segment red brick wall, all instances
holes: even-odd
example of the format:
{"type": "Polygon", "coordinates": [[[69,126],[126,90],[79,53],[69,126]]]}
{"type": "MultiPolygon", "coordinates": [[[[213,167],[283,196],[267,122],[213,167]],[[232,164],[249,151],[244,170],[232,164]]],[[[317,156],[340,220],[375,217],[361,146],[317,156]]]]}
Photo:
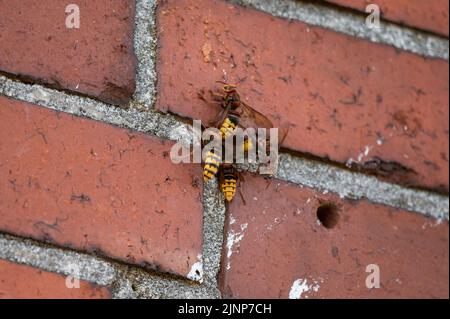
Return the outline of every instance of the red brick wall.
{"type": "MultiPolygon", "coordinates": [[[[13,5],[0,0],[0,256],[0,298],[107,298],[120,296],[159,297],[217,296],[216,287],[225,298],[449,298],[448,274],[449,60],[400,50],[396,47],[309,24],[294,18],[290,20],[224,0],[159,0],[155,9],[148,0],[80,2],[81,28],[66,29],[65,5],[57,1],[22,1],[13,5]],[[169,154],[175,139],[187,137],[186,125],[193,119],[210,120],[220,111],[198,98],[199,91],[218,89],[217,79],[235,83],[246,102],[278,124],[291,127],[281,150],[291,154],[293,159],[352,173],[352,182],[362,195],[337,196],[322,180],[324,187],[308,187],[276,179],[270,181],[246,172],[240,188],[245,205],[240,195],[223,210],[224,204],[213,184],[203,185],[201,164],[172,164],[169,154]],[[53,265],[48,252],[19,253],[18,243],[27,247],[43,245],[72,256],[96,256],[119,272],[106,281],[82,280],[79,290],[65,287],[65,270],[53,265]],[[380,287],[369,289],[366,284],[370,264],[380,268],[380,287]],[[363,194],[379,191],[384,197],[375,202],[363,194]],[[153,109],[140,101],[140,96],[156,102],[153,109]]],[[[432,32],[448,50],[448,3],[444,1],[379,1],[383,19],[402,25],[400,34],[413,32],[419,48],[432,32]]],[[[322,2],[316,7],[335,10],[337,14],[355,9],[364,12],[367,1],[330,0],[331,6],[322,2]]],[[[284,165],[284,176],[294,175],[319,180],[325,177],[284,165]]],[[[337,185],[349,187],[349,181],[332,181],[337,185]]],[[[103,276],[92,264],[90,270],[103,276]]]]}
{"type": "Polygon", "coordinates": [[[158,12],[160,31],[158,109],[208,121],[212,119],[217,110],[212,107],[205,109],[205,103],[197,98],[198,90],[211,88],[211,83],[219,79],[239,84],[247,102],[270,117],[276,124],[291,125],[290,131],[283,146],[291,150],[329,159],[342,164],[348,163],[377,172],[383,177],[403,185],[448,191],[448,62],[440,60],[426,60],[416,55],[396,51],[392,48],[336,33],[299,22],[276,18],[254,10],[230,5],[223,1],[164,1],[158,12]],[[373,165],[374,158],[394,165],[387,171],[373,165]]]}
{"type": "Polygon", "coordinates": [[[2,42],[0,50],[0,70],[28,81],[42,83],[56,88],[96,97],[109,103],[126,104],[130,99],[135,87],[135,59],[133,51],[133,29],[134,1],[116,1],[112,3],[107,1],[85,2],[79,3],[80,16],[80,29],[66,29],[65,24],[66,17],[65,10],[67,3],[49,0],[39,3],[26,0],[11,5],[2,0],[0,13],[2,42]]]}
{"type": "Polygon", "coordinates": [[[2,135],[10,137],[0,142],[2,166],[0,176],[5,182],[0,187],[2,198],[0,205],[0,230],[7,232],[106,255],[130,262],[187,276],[201,251],[201,201],[200,167],[173,165],[168,158],[172,142],[157,139],[153,137],[117,128],[104,124],[37,107],[32,105],[0,97],[0,116],[4,122],[0,129],[2,135]],[[182,206],[177,205],[172,196],[183,202],[182,206]]]}
{"type": "Polygon", "coordinates": [[[21,265],[6,261],[0,260],[0,299],[91,299],[110,298],[110,294],[107,288],[97,286],[88,282],[80,280],[78,284],[64,276],[30,267],[25,265],[21,265]]]}
{"type": "Polygon", "coordinates": [[[367,0],[327,0],[327,1],[359,10],[365,12],[367,4],[375,4],[379,6],[381,15],[386,19],[394,22],[437,33],[448,37],[449,33],[449,3],[445,0],[433,0],[429,1],[415,0],[398,0],[394,1],[384,0],[371,1],[367,0]]]}
{"type": "Polygon", "coordinates": [[[298,298],[433,298],[449,295],[448,282],[443,278],[448,278],[448,224],[428,220],[404,211],[362,201],[356,202],[341,199],[337,196],[300,187],[279,181],[274,181],[269,185],[262,179],[252,177],[247,179],[243,190],[246,206],[239,197],[229,207],[227,223],[226,250],[222,262],[221,287],[225,297],[234,298],[298,298]],[[366,285],[367,267],[375,263],[380,269],[381,289],[368,289],[366,285]],[[295,293],[295,283],[299,279],[305,286],[303,294],[295,293]]]}

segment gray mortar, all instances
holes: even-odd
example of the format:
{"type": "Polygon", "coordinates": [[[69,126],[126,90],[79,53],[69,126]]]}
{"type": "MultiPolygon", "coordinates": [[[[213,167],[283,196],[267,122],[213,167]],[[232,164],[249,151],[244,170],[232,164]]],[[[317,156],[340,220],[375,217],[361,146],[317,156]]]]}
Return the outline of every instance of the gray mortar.
{"type": "Polygon", "coordinates": [[[191,133],[190,126],[182,122],[174,116],[165,114],[152,110],[144,112],[134,108],[124,109],[95,100],[90,98],[67,94],[63,92],[47,88],[41,85],[30,85],[26,84],[0,76],[0,94],[12,98],[36,104],[51,109],[127,128],[136,131],[143,132],[158,136],[158,137],[175,141],[182,140],[190,141],[191,137],[191,133]]]}
{"type": "Polygon", "coordinates": [[[86,280],[101,285],[108,285],[113,282],[117,272],[113,266],[108,262],[94,256],[89,255],[47,246],[27,239],[23,239],[12,236],[0,234],[0,258],[5,259],[19,263],[30,265],[34,267],[64,275],[74,275],[74,269],[79,269],[79,279],[86,280]]]}
{"type": "Polygon", "coordinates": [[[137,0],[136,3],[135,28],[134,35],[134,49],[137,60],[136,89],[133,98],[133,100],[143,106],[146,111],[152,109],[156,99],[156,80],[157,76],[155,67],[157,43],[155,14],[156,4],[156,0],[137,0]]]}
{"type": "Polygon", "coordinates": [[[373,42],[387,44],[400,49],[408,51],[428,57],[440,58],[448,60],[449,56],[449,44],[448,39],[428,33],[415,30],[382,20],[378,30],[369,29],[365,24],[365,16],[348,11],[337,11],[330,7],[320,4],[289,0],[228,0],[229,2],[254,8],[278,17],[290,19],[299,20],[308,24],[322,27],[353,36],[369,40],[373,42]]]}

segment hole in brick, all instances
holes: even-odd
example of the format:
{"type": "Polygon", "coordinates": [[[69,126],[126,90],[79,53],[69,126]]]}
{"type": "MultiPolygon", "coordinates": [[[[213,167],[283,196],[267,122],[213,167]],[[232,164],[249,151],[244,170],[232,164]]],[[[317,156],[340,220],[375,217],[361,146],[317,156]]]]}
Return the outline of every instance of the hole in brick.
{"type": "Polygon", "coordinates": [[[337,206],[331,203],[327,203],[319,206],[316,213],[317,213],[317,217],[320,222],[324,227],[329,229],[334,228],[337,224],[340,218],[338,210],[339,210],[337,206]]]}

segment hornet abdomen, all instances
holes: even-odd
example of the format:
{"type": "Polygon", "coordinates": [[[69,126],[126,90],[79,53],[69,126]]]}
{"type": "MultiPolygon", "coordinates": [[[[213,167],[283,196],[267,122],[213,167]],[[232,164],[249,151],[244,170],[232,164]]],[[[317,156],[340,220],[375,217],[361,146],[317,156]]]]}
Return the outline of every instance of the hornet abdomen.
{"type": "Polygon", "coordinates": [[[214,153],[214,150],[210,150],[207,154],[205,158],[205,162],[204,166],[203,175],[204,182],[207,182],[214,177],[217,173],[222,162],[222,160],[220,156],[214,153]]]}
{"type": "Polygon", "coordinates": [[[238,178],[237,173],[234,168],[232,166],[228,167],[224,167],[223,170],[223,177],[222,181],[221,190],[226,200],[229,202],[234,198],[236,192],[237,180],[238,178]]]}

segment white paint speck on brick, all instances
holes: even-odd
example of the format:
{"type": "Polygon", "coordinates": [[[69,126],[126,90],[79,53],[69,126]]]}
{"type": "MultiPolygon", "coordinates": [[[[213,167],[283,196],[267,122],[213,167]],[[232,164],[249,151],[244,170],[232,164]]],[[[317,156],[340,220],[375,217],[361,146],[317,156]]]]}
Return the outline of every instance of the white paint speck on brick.
{"type": "Polygon", "coordinates": [[[367,145],[366,145],[364,149],[358,156],[357,161],[358,163],[362,161],[364,158],[368,156],[370,151],[372,147],[373,146],[367,145]]]}
{"type": "Polygon", "coordinates": [[[382,138],[378,138],[377,141],[376,140],[378,146],[380,146],[384,143],[382,138]]]}
{"type": "Polygon", "coordinates": [[[305,293],[312,292],[310,291],[316,292],[319,290],[320,286],[320,282],[313,279],[311,283],[308,283],[308,281],[305,277],[305,279],[298,279],[294,281],[291,287],[289,294],[289,299],[299,299],[304,298],[308,298],[309,296],[305,293]]]}
{"type": "Polygon", "coordinates": [[[438,218],[435,220],[430,220],[426,222],[422,225],[422,229],[431,228],[439,226],[443,221],[443,219],[442,218],[438,218]]]}
{"type": "Polygon", "coordinates": [[[187,278],[197,282],[202,283],[203,281],[203,265],[202,256],[200,253],[197,257],[198,261],[192,265],[192,266],[188,274],[187,273],[187,278]]]}
{"type": "Polygon", "coordinates": [[[227,251],[227,264],[226,269],[228,270],[231,268],[230,259],[233,253],[233,247],[241,241],[244,237],[244,232],[247,227],[248,227],[248,223],[245,223],[240,225],[241,232],[235,232],[231,229],[228,233],[227,244],[226,243],[227,251]]]}

